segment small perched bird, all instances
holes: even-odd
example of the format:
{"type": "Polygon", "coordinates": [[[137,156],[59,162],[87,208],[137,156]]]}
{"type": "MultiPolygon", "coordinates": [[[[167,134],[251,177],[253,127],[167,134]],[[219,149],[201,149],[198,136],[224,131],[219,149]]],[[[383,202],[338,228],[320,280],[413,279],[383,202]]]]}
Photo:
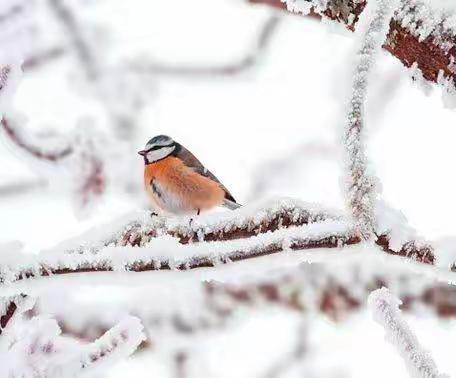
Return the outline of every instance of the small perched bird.
{"type": "Polygon", "coordinates": [[[190,214],[195,213],[199,215],[201,211],[208,210],[218,206],[224,206],[232,210],[241,207],[226,188],[210,171],[206,169],[194,155],[184,147],[166,135],[159,135],[149,140],[144,150],[138,152],[144,159],[145,164],[144,175],[145,190],[153,206],[166,213],[177,214],[190,214]]]}

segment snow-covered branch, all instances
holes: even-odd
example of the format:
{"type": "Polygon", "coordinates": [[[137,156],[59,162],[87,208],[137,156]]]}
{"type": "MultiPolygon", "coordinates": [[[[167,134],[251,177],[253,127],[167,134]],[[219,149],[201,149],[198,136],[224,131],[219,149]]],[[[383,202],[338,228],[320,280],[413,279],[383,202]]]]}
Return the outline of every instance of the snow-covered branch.
{"type": "Polygon", "coordinates": [[[449,376],[439,373],[437,366],[429,353],[423,349],[418,340],[406,322],[402,319],[399,308],[400,302],[397,298],[393,297],[387,289],[383,288],[372,293],[369,297],[369,305],[373,312],[375,320],[385,328],[387,340],[395,346],[406,363],[411,377],[418,378],[448,378],[449,376]]]}
{"type": "Polygon", "coordinates": [[[377,53],[385,39],[388,25],[394,9],[395,0],[379,0],[375,2],[369,2],[368,7],[373,9],[366,11],[369,23],[362,37],[361,45],[356,56],[355,69],[352,86],[352,93],[349,103],[347,122],[344,132],[344,141],[346,154],[347,176],[346,180],[348,204],[357,228],[364,239],[370,239],[374,235],[376,227],[375,210],[375,203],[377,195],[376,184],[376,178],[372,176],[366,155],[365,144],[364,106],[370,71],[377,53]]]}
{"type": "MultiPolygon", "coordinates": [[[[225,213],[203,215],[194,219],[183,217],[150,217],[150,213],[143,213],[134,217],[132,222],[106,226],[104,230],[96,230],[80,237],[71,243],[67,243],[43,254],[23,256],[15,250],[15,258],[0,261],[0,281],[4,286],[19,281],[65,274],[108,272],[137,272],[165,270],[190,270],[205,267],[211,267],[288,251],[305,251],[310,249],[337,248],[361,243],[351,223],[336,213],[291,200],[277,200],[266,204],[246,206],[238,210],[225,213]]],[[[409,237],[415,237],[406,227],[401,231],[393,216],[389,228],[385,220],[377,244],[391,254],[406,257],[420,263],[439,266],[434,273],[448,272],[452,266],[439,265],[432,248],[409,237]]]]}

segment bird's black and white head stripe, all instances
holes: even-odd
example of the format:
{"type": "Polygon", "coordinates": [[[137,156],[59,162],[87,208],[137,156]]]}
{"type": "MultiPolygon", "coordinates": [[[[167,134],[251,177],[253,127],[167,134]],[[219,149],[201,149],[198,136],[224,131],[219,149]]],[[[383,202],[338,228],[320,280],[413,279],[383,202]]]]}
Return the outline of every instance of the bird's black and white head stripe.
{"type": "Polygon", "coordinates": [[[164,135],[158,135],[148,141],[144,150],[138,153],[143,156],[146,164],[149,164],[163,159],[172,154],[176,149],[178,145],[171,137],[164,135]]]}

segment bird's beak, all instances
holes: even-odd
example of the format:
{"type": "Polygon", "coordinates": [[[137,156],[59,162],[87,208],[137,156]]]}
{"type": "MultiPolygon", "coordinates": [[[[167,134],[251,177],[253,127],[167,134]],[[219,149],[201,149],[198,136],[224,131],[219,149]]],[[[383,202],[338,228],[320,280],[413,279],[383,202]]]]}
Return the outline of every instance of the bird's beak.
{"type": "Polygon", "coordinates": [[[147,151],[146,150],[142,150],[138,152],[138,154],[144,157],[147,155],[147,151]]]}

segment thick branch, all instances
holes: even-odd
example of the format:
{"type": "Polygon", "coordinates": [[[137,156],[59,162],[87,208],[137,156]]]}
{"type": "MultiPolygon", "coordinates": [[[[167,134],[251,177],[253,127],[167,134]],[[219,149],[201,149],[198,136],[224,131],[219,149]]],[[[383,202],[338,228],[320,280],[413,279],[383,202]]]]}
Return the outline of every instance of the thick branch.
{"type": "MultiPolygon", "coordinates": [[[[456,77],[456,70],[454,66],[456,59],[456,39],[455,34],[449,23],[444,22],[452,15],[433,8],[428,4],[418,1],[412,3],[405,2],[390,24],[390,30],[384,48],[401,61],[405,66],[410,67],[416,62],[426,80],[439,83],[439,72],[442,72],[445,79],[452,80],[451,84],[454,88],[456,77]],[[427,15],[425,19],[421,18],[423,14],[427,15]]],[[[366,5],[366,1],[359,2],[351,0],[342,1],[336,0],[329,0],[326,10],[318,11],[320,15],[345,24],[352,31],[366,5]]],[[[286,3],[280,0],[249,0],[249,2],[266,4],[277,8],[286,9],[286,3]]]]}

